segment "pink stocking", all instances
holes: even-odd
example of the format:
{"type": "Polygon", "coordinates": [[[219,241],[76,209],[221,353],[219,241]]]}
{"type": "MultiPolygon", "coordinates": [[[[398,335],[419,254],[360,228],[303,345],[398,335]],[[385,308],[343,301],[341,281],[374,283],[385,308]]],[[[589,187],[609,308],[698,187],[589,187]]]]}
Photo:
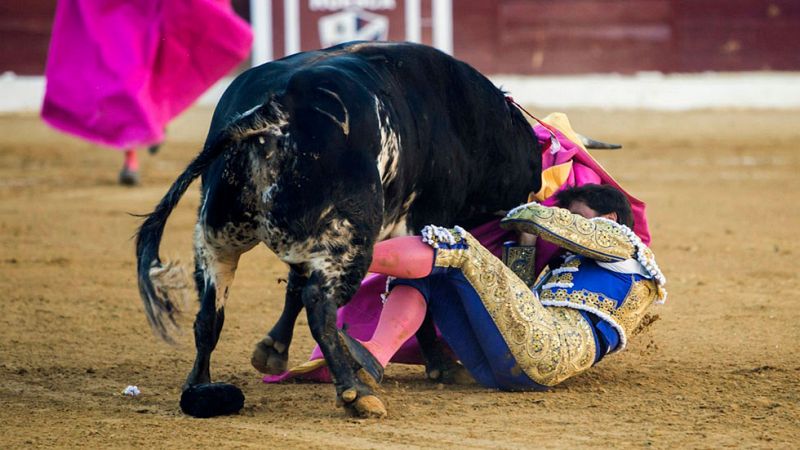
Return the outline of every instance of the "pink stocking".
{"type": "MultiPolygon", "coordinates": [[[[376,358],[384,367],[401,346],[417,331],[425,316],[427,306],[424,297],[415,289],[409,286],[401,285],[394,288],[389,295],[384,305],[375,331],[370,341],[363,343],[376,358]]],[[[376,244],[373,254],[373,261],[368,271],[403,278],[421,278],[430,274],[435,253],[430,246],[422,242],[420,236],[410,236],[391,239],[376,244]]]]}
{"type": "Polygon", "coordinates": [[[422,278],[430,274],[434,259],[434,249],[423,242],[419,236],[408,236],[395,238],[377,243],[374,248],[372,261],[368,272],[379,273],[396,277],[409,279],[422,278]]]}
{"type": "Polygon", "coordinates": [[[124,167],[129,170],[134,172],[139,170],[139,164],[136,151],[135,149],[125,150],[125,156],[124,167]]]}
{"type": "Polygon", "coordinates": [[[377,327],[370,341],[362,343],[374,355],[381,365],[385,367],[396,352],[418,329],[424,319],[427,306],[424,298],[420,292],[411,286],[399,285],[391,291],[382,310],[377,327]]]}

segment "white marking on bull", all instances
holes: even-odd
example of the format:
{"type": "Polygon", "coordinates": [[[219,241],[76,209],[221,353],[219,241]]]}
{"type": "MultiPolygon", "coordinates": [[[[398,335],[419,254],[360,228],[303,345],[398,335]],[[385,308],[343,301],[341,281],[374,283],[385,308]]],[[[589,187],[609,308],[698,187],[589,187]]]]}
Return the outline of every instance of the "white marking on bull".
{"type": "Polygon", "coordinates": [[[273,194],[277,188],[277,184],[272,184],[263,190],[261,199],[264,204],[271,204],[273,194]]]}
{"type": "Polygon", "coordinates": [[[231,122],[234,122],[242,118],[252,114],[262,106],[263,105],[257,105],[252,108],[240,114],[236,114],[232,116],[231,122]]]}
{"type": "MultiPolygon", "coordinates": [[[[289,264],[309,263],[312,270],[333,267],[337,267],[339,271],[355,258],[355,253],[356,248],[351,245],[352,239],[352,223],[346,219],[340,219],[331,221],[328,227],[321,232],[313,240],[285,242],[284,246],[279,249],[273,249],[281,260],[289,264]],[[344,254],[332,259],[331,255],[328,250],[333,247],[341,247],[347,249],[344,254]],[[315,247],[320,247],[323,249],[311,250],[315,247]]],[[[330,273],[327,269],[323,271],[327,277],[330,273]]],[[[274,229],[268,232],[273,233],[274,229]]]]}
{"type": "Polygon", "coordinates": [[[247,138],[254,135],[263,134],[281,135],[281,129],[288,124],[287,116],[276,102],[270,102],[267,106],[269,109],[267,117],[262,116],[258,116],[251,127],[244,128],[235,124],[246,117],[254,114],[262,105],[257,106],[247,111],[233,121],[232,131],[232,135],[239,140],[247,138]]]}
{"type": "Polygon", "coordinates": [[[379,126],[381,149],[377,159],[377,165],[379,172],[382,185],[385,186],[396,178],[399,159],[400,139],[397,133],[393,129],[388,114],[384,111],[383,106],[379,98],[375,95],[375,108],[379,126]]]}
{"type": "Polygon", "coordinates": [[[331,205],[329,206],[323,210],[319,217],[320,220],[324,219],[328,214],[330,214],[334,207],[335,206],[331,205]]]}
{"type": "Polygon", "coordinates": [[[413,230],[410,230],[407,223],[408,213],[418,195],[418,192],[412,192],[409,196],[403,203],[401,207],[399,216],[394,220],[388,223],[384,224],[379,234],[378,240],[382,240],[395,237],[407,236],[413,234],[413,230]]]}
{"type": "Polygon", "coordinates": [[[220,231],[214,231],[205,226],[203,222],[204,215],[202,210],[200,218],[195,227],[194,242],[196,260],[204,276],[204,289],[215,289],[215,307],[217,311],[223,308],[228,297],[238,263],[238,250],[252,245],[256,240],[254,229],[243,224],[227,223],[220,231]]]}

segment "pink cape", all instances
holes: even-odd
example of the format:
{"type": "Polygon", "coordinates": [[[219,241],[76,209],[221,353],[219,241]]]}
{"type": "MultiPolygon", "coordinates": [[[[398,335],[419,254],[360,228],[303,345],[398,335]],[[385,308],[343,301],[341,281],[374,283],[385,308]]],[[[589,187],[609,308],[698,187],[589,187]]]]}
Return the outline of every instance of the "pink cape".
{"type": "MultiPolygon", "coordinates": [[[[645,214],[645,204],[623,190],[615,180],[582,148],[568,139],[556,129],[552,129],[560,144],[560,149],[555,153],[550,152],[551,146],[550,131],[540,125],[536,125],[533,130],[543,147],[542,156],[543,170],[572,160],[572,169],[566,181],[556,192],[569,187],[587,184],[610,184],[623,191],[631,203],[635,223],[634,231],[647,245],[651,241],[645,214]]],[[[354,337],[361,340],[369,340],[376,328],[382,307],[381,294],[385,292],[386,284],[386,276],[378,274],[369,274],[362,283],[360,288],[350,302],[338,310],[337,323],[339,327],[347,323],[349,333],[354,337]]],[[[498,219],[482,225],[469,231],[490,251],[499,257],[502,249],[503,242],[516,239],[516,233],[502,229],[498,219]]],[[[305,373],[285,372],[279,375],[268,375],[263,378],[264,383],[275,383],[292,379],[322,382],[330,382],[331,378],[327,367],[321,367],[305,373]]],[[[415,338],[410,338],[390,360],[397,363],[424,364],[415,338]]],[[[540,272],[550,259],[559,251],[559,247],[537,238],[536,259],[536,270],[540,272]]],[[[312,352],[310,360],[322,359],[323,356],[318,345],[312,352]]],[[[542,204],[551,205],[555,204],[555,198],[553,194],[542,204]]]]}
{"type": "Polygon", "coordinates": [[[123,149],[162,142],[165,124],[193,103],[203,92],[247,57],[252,39],[248,24],[232,11],[229,0],[172,0],[150,1],[106,0],[60,0],[57,5],[46,69],[47,86],[42,112],[43,119],[53,127],[97,143],[123,149]]]}
{"type": "MultiPolygon", "coordinates": [[[[566,181],[556,192],[571,187],[580,186],[586,184],[606,184],[614,186],[625,194],[631,204],[634,221],[633,231],[639,236],[646,245],[650,244],[651,238],[645,212],[646,204],[631,195],[622,188],[588,152],[567,138],[559,131],[552,127],[548,130],[541,125],[535,125],[534,130],[538,139],[543,146],[542,155],[542,162],[543,170],[571,161],[572,168],[566,181]],[[551,147],[550,131],[556,134],[561,149],[554,153],[550,151],[551,147]]],[[[558,246],[537,238],[536,259],[536,269],[537,273],[541,271],[547,263],[559,250],[558,246]]],[[[556,201],[554,194],[541,203],[548,206],[555,205],[556,201]]]]}

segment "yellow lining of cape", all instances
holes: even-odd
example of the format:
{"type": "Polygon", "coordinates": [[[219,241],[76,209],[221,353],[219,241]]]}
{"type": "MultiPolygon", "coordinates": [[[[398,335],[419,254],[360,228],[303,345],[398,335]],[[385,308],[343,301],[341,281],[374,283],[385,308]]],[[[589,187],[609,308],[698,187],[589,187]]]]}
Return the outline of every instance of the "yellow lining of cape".
{"type": "Polygon", "coordinates": [[[577,134],[573,129],[566,114],[558,112],[553,112],[542,119],[542,122],[554,127],[568,139],[583,149],[586,150],[577,134]]]}
{"type": "Polygon", "coordinates": [[[561,186],[563,186],[572,170],[572,161],[570,161],[548,168],[542,172],[542,188],[536,193],[531,193],[528,198],[528,202],[534,201],[541,202],[553,195],[561,186]]]}
{"type": "MultiPolygon", "coordinates": [[[[572,170],[572,160],[558,165],[554,166],[542,171],[542,186],[538,192],[529,194],[528,202],[535,201],[542,202],[551,196],[563,186],[572,170]]],[[[541,120],[543,122],[555,128],[573,143],[583,149],[586,153],[598,166],[602,168],[602,166],[585,148],[577,134],[573,129],[566,114],[558,112],[553,112],[541,120]]]]}

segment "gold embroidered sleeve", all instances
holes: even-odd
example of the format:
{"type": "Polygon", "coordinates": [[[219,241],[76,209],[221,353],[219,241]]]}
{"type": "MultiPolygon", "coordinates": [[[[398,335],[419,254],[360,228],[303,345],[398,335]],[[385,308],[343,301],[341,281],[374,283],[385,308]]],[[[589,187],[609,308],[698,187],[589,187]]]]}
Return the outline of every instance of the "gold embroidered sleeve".
{"type": "Polygon", "coordinates": [[[500,222],[504,228],[511,228],[534,234],[561,247],[578,254],[603,262],[619,262],[633,257],[635,253],[635,247],[623,229],[623,226],[606,219],[587,219],[562,208],[543,206],[537,203],[530,203],[514,209],[500,222]]]}

